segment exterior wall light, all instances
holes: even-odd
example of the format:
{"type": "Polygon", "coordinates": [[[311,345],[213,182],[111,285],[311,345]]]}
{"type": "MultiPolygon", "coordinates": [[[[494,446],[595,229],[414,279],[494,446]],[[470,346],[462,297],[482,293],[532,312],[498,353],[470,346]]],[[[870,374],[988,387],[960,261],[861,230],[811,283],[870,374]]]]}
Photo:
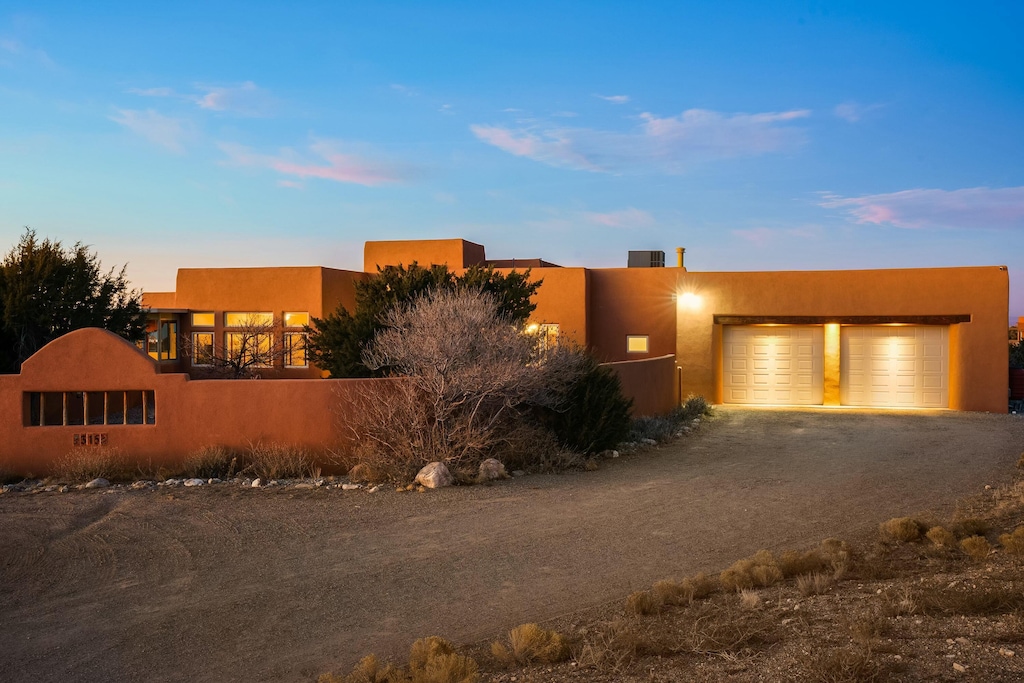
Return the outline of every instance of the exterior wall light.
{"type": "Polygon", "coordinates": [[[689,310],[694,311],[700,310],[703,305],[703,297],[692,292],[686,292],[678,295],[678,302],[680,306],[689,310]]]}

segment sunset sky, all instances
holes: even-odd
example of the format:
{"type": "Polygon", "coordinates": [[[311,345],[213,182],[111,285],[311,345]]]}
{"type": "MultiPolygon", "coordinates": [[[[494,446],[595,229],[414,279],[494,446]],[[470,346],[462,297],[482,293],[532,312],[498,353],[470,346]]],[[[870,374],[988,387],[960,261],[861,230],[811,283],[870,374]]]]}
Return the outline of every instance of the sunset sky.
{"type": "Polygon", "coordinates": [[[753,270],[1008,265],[1011,273],[1011,316],[1024,315],[1024,3],[900,2],[509,2],[302,3],[298,9],[279,3],[67,3],[14,1],[0,5],[0,246],[6,252],[27,224],[45,236],[92,245],[108,267],[125,263],[134,285],[149,290],[172,290],[178,266],[316,265],[361,269],[363,240],[462,237],[486,245],[489,258],[540,257],[564,265],[625,266],[627,249],[686,249],[691,270],[753,270]]]}

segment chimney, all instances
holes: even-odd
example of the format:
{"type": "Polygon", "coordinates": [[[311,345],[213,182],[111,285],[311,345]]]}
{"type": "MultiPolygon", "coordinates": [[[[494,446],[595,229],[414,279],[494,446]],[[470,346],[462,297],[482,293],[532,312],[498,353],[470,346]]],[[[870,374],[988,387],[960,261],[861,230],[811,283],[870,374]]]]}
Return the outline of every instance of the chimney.
{"type": "Polygon", "coordinates": [[[677,267],[682,268],[684,267],[684,260],[685,248],[681,247],[676,247],[677,257],[677,267]]]}

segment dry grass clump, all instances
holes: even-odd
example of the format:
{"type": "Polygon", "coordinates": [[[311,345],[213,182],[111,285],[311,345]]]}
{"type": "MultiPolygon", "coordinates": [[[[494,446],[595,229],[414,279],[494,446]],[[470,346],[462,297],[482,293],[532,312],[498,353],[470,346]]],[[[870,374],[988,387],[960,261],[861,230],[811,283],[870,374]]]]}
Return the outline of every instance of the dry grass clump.
{"type": "Polygon", "coordinates": [[[723,590],[730,591],[740,591],[744,589],[769,586],[779,582],[783,579],[783,573],[777,565],[771,553],[766,550],[760,550],[751,557],[736,562],[730,567],[721,573],[719,579],[723,590]]]}
{"type": "Polygon", "coordinates": [[[890,542],[911,542],[919,539],[923,531],[922,526],[918,521],[910,517],[902,517],[898,518],[893,518],[879,525],[879,532],[883,541],[890,542]]]}
{"type": "Polygon", "coordinates": [[[626,607],[626,611],[639,615],[646,615],[653,614],[659,610],[661,603],[652,591],[637,591],[627,596],[626,607]]]}
{"type": "Polygon", "coordinates": [[[991,544],[982,536],[969,536],[961,541],[960,546],[962,551],[972,559],[979,562],[984,561],[988,556],[992,549],[991,544]]]}
{"type": "Polygon", "coordinates": [[[801,574],[797,579],[796,584],[798,591],[804,596],[818,595],[827,591],[835,582],[835,577],[833,574],[821,573],[801,574]]]}
{"type": "Polygon", "coordinates": [[[888,617],[900,616],[914,614],[918,609],[918,605],[913,594],[909,590],[903,589],[897,590],[887,590],[882,595],[882,601],[881,616],[888,617]]]}
{"type": "Polygon", "coordinates": [[[54,473],[58,479],[75,482],[87,482],[97,478],[102,478],[112,481],[130,481],[138,471],[125,453],[116,447],[100,446],[79,446],[70,450],[55,462],[54,473]]]}
{"type": "Polygon", "coordinates": [[[208,479],[212,478],[229,479],[238,472],[238,460],[230,450],[222,446],[208,445],[192,452],[185,458],[182,464],[182,473],[187,477],[208,479]]]}
{"type": "Polygon", "coordinates": [[[950,549],[956,547],[956,537],[951,531],[941,526],[933,526],[926,534],[927,538],[936,546],[942,548],[950,549]]]}
{"type": "Polygon", "coordinates": [[[756,609],[761,603],[760,595],[756,591],[745,589],[740,591],[739,595],[741,608],[748,610],[756,609]]]}
{"type": "Polygon", "coordinates": [[[640,629],[636,622],[615,621],[603,623],[584,632],[574,659],[579,666],[618,673],[640,656],[660,650],[640,629]]]}
{"type": "Polygon", "coordinates": [[[984,616],[1014,612],[1024,607],[1024,596],[1021,592],[1003,588],[962,590],[956,591],[941,587],[933,587],[917,591],[913,597],[917,613],[929,615],[943,615],[984,616]]]}
{"type": "Polygon", "coordinates": [[[978,536],[986,534],[991,528],[990,523],[985,520],[976,518],[969,518],[958,521],[955,525],[954,530],[958,537],[963,538],[971,536],[978,536]]]}
{"type": "Polygon", "coordinates": [[[260,442],[250,446],[246,457],[247,463],[246,470],[250,472],[255,476],[264,479],[281,479],[310,477],[313,472],[314,466],[314,459],[311,453],[303,448],[274,443],[266,444],[260,442]]]}
{"type": "Polygon", "coordinates": [[[404,683],[405,677],[403,673],[390,664],[381,665],[376,656],[371,654],[363,658],[347,676],[341,677],[330,673],[322,674],[317,678],[317,683],[404,683]]]}
{"type": "Polygon", "coordinates": [[[870,649],[862,647],[847,646],[826,651],[809,662],[809,674],[808,679],[825,683],[858,683],[877,680],[883,675],[883,667],[872,659],[872,653],[870,649]]]}
{"type": "Polygon", "coordinates": [[[697,654],[732,654],[768,641],[774,625],[769,618],[758,612],[731,610],[715,603],[702,603],[691,608],[689,626],[683,630],[681,650],[697,654]]]}
{"type": "Polygon", "coordinates": [[[1024,526],[1016,528],[1012,533],[1003,534],[999,536],[999,542],[1007,553],[1018,555],[1024,555],[1024,526]]]}
{"type": "Polygon", "coordinates": [[[563,661],[569,657],[570,653],[569,645],[565,637],[556,631],[545,629],[534,623],[529,623],[518,626],[509,632],[509,646],[496,641],[491,645],[491,651],[495,658],[504,664],[554,663],[563,661]]]}
{"type": "Polygon", "coordinates": [[[479,679],[478,666],[474,659],[456,653],[453,645],[448,641],[436,636],[416,640],[411,648],[409,660],[410,683],[476,683],[479,679]]]}
{"type": "Polygon", "coordinates": [[[862,617],[853,622],[850,626],[851,633],[856,641],[864,645],[868,645],[874,640],[887,635],[892,632],[892,625],[885,617],[880,614],[871,614],[862,617]]]}
{"type": "Polygon", "coordinates": [[[852,557],[852,550],[845,542],[832,538],[823,540],[819,548],[804,552],[794,551],[785,551],[776,561],[776,563],[785,579],[800,575],[826,573],[830,571],[838,578],[843,575],[848,567],[852,557]]]}

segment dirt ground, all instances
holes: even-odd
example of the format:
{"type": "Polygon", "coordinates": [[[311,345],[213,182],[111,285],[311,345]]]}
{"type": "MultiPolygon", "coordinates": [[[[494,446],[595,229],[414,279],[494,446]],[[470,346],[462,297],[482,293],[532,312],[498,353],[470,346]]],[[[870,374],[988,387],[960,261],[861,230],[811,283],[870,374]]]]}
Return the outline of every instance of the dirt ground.
{"type": "Polygon", "coordinates": [[[523,477],[488,486],[428,492],[245,489],[229,485],[154,491],[91,491],[0,495],[0,643],[5,681],[310,680],[323,671],[348,669],[365,652],[401,656],[416,637],[437,634],[462,644],[482,641],[523,622],[562,618],[611,603],[662,578],[717,571],[763,547],[775,551],[809,548],[828,536],[856,537],[876,528],[878,521],[903,514],[948,515],[956,498],[1008,482],[1024,442],[1024,419],[1014,416],[957,413],[745,410],[721,409],[695,433],[675,443],[602,463],[599,471],[523,477]]]}

